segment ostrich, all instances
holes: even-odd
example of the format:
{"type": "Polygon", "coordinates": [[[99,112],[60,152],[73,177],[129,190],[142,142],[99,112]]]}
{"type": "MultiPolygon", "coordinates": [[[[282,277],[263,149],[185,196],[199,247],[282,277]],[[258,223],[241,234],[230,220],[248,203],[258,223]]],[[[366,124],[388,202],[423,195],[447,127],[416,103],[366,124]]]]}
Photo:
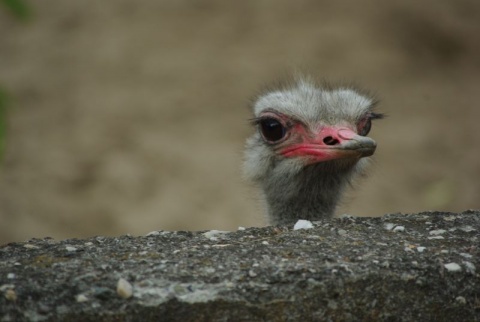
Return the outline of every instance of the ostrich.
{"type": "Polygon", "coordinates": [[[375,103],[372,98],[354,89],[345,87],[331,88],[327,86],[319,87],[311,79],[302,78],[289,85],[260,95],[253,104],[254,117],[251,121],[258,131],[246,141],[244,171],[245,177],[255,183],[261,188],[266,205],[270,224],[294,224],[298,219],[315,220],[332,217],[344,189],[355,176],[362,173],[368,161],[366,157],[371,156],[376,148],[376,142],[367,136],[371,128],[372,119],[381,119],[383,115],[372,111],[375,103]]]}

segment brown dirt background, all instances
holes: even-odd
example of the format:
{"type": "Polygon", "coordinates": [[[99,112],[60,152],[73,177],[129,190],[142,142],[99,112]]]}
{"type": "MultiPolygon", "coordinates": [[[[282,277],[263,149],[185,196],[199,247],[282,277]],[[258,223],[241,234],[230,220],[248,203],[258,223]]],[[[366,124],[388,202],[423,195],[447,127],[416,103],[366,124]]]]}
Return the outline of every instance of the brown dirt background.
{"type": "Polygon", "coordinates": [[[375,124],[372,133],[379,145],[370,177],[359,182],[338,212],[364,216],[396,212],[411,212],[431,209],[457,211],[480,207],[480,2],[476,1],[307,1],[207,1],[157,0],[79,1],[44,0],[30,1],[35,16],[27,23],[20,23],[0,9],[0,85],[9,91],[13,99],[8,114],[7,148],[0,171],[0,243],[47,236],[66,238],[97,235],[144,234],[154,230],[230,229],[265,224],[254,188],[241,179],[243,142],[250,133],[248,101],[259,88],[298,69],[320,78],[335,81],[352,81],[376,93],[381,102],[379,108],[390,117],[375,124]]]}

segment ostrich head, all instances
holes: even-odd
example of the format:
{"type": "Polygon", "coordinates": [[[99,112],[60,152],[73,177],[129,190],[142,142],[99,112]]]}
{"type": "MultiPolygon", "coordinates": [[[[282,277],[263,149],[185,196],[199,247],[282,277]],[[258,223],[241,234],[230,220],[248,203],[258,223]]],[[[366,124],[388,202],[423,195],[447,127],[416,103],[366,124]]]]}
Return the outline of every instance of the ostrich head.
{"type": "Polygon", "coordinates": [[[372,120],[382,118],[381,114],[373,112],[374,101],[369,97],[353,89],[344,87],[335,88],[319,87],[309,80],[301,79],[289,86],[267,92],[257,98],[253,105],[253,123],[257,130],[247,141],[246,145],[244,169],[245,176],[259,185],[266,203],[270,224],[286,224],[295,223],[298,219],[317,220],[333,216],[337,204],[345,187],[355,175],[362,172],[369,156],[373,154],[376,148],[376,142],[367,136],[371,128],[372,120]]]}

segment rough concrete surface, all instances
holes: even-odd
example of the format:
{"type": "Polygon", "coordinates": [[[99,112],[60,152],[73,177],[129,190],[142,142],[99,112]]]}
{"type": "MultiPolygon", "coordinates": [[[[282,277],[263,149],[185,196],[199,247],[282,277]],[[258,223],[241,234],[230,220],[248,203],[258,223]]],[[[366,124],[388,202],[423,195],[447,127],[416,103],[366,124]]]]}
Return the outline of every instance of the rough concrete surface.
{"type": "Polygon", "coordinates": [[[156,231],[142,237],[99,237],[58,241],[46,238],[4,245],[0,249],[0,321],[209,321],[285,321],[314,320],[337,321],[480,321],[480,250],[479,246],[480,211],[467,211],[462,213],[427,212],[407,215],[397,214],[374,218],[345,217],[315,223],[312,229],[294,230],[290,227],[241,228],[233,232],[205,231],[156,231]]]}

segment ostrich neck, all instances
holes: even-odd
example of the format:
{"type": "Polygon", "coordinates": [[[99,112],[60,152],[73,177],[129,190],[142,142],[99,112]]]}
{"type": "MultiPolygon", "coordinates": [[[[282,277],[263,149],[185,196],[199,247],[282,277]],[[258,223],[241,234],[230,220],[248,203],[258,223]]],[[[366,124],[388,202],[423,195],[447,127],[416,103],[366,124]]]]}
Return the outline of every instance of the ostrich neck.
{"type": "Polygon", "coordinates": [[[352,176],[354,167],[348,167],[340,169],[333,167],[333,163],[323,163],[304,168],[299,173],[288,175],[284,175],[281,177],[273,175],[264,186],[264,192],[266,196],[269,217],[272,224],[292,224],[301,219],[314,221],[332,217],[345,187],[352,176]]]}

